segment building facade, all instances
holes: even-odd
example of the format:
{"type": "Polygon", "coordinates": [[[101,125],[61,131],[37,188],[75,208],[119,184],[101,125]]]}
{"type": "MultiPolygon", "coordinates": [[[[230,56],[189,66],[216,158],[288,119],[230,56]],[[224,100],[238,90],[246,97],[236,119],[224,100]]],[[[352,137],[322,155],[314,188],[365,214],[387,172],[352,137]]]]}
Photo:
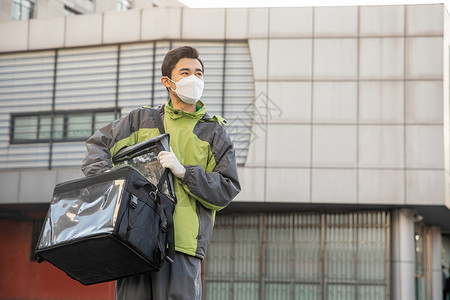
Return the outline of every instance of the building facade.
{"type": "MultiPolygon", "coordinates": [[[[35,240],[56,183],[83,176],[79,168],[85,151],[84,141],[94,130],[142,105],[157,105],[167,100],[167,93],[160,83],[160,64],[166,52],[176,46],[187,44],[197,47],[205,64],[205,90],[203,99],[211,113],[220,114],[228,120],[228,131],[236,147],[242,191],[229,207],[218,214],[212,241],[203,265],[203,299],[442,299],[442,265],[450,266],[449,129],[449,15],[443,4],[429,5],[225,9],[192,9],[177,7],[134,8],[123,12],[114,11],[0,22],[0,217],[2,245],[10,243],[14,232],[31,237],[18,243],[26,248],[25,255],[12,257],[8,249],[0,256],[11,269],[20,259],[27,260],[21,273],[15,272],[16,286],[0,281],[0,299],[20,298],[32,300],[33,294],[23,294],[24,285],[53,272],[52,266],[29,262],[35,240]]],[[[77,295],[45,287],[45,299],[88,299],[97,292],[81,286],[71,287],[85,291],[77,295]]],[[[111,299],[113,284],[95,287],[105,292],[97,299],[111,299]]]]}

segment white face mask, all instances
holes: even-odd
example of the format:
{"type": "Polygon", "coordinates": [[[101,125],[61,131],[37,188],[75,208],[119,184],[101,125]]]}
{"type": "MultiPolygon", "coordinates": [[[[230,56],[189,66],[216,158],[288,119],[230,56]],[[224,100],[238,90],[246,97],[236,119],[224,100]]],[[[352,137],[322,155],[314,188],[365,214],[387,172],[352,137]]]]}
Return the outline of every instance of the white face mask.
{"type": "Polygon", "coordinates": [[[204,81],[194,75],[192,75],[181,79],[177,82],[172,81],[171,79],[167,77],[170,81],[176,84],[176,90],[171,89],[175,92],[182,101],[188,104],[194,104],[201,98],[204,86],[204,81]]]}

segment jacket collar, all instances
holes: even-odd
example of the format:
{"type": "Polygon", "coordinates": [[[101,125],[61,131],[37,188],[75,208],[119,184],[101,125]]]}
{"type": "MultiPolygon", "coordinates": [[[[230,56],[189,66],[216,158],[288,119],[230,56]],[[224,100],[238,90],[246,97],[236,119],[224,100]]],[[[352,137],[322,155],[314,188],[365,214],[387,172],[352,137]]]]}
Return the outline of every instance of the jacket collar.
{"type": "Polygon", "coordinates": [[[196,105],[197,105],[197,111],[193,113],[182,111],[183,110],[174,109],[171,104],[171,99],[169,99],[165,104],[161,106],[160,111],[160,113],[166,113],[170,118],[174,119],[178,119],[184,117],[196,119],[200,120],[201,119],[207,116],[209,120],[211,118],[207,112],[206,111],[205,105],[199,100],[196,105]]]}

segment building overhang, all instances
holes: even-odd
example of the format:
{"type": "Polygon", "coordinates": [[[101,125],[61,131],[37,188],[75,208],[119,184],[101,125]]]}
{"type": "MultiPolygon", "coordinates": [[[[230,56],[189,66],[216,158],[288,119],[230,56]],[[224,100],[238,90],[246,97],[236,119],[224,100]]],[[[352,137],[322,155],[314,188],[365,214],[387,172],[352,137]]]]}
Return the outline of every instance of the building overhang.
{"type": "MultiPolygon", "coordinates": [[[[450,234],[450,209],[444,205],[440,206],[436,205],[397,205],[351,204],[339,204],[321,203],[317,204],[307,203],[290,203],[268,202],[244,202],[234,201],[227,207],[217,213],[220,214],[234,214],[239,213],[243,214],[256,213],[275,213],[298,212],[352,212],[372,210],[381,210],[388,211],[405,208],[415,211],[416,221],[422,221],[427,225],[440,227],[443,234],[450,234]]],[[[6,219],[22,221],[41,221],[44,219],[49,207],[49,203],[37,203],[33,204],[0,204],[0,219],[6,219]]]]}
{"type": "Polygon", "coordinates": [[[441,232],[445,234],[450,234],[450,209],[444,205],[388,205],[366,204],[341,204],[319,203],[315,204],[311,203],[290,203],[268,202],[243,202],[233,201],[229,206],[219,212],[219,214],[244,213],[267,213],[296,212],[336,212],[334,211],[350,212],[370,210],[383,210],[388,211],[405,208],[413,210],[415,213],[417,221],[422,221],[426,224],[432,226],[437,226],[441,228],[441,232]]]}

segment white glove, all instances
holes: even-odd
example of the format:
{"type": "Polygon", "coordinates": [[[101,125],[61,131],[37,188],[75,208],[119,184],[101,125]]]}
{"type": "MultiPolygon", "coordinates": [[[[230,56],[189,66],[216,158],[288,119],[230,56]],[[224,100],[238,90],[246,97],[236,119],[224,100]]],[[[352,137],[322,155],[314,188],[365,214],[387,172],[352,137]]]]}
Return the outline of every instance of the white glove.
{"type": "Polygon", "coordinates": [[[184,178],[186,170],[183,165],[181,165],[176,156],[172,150],[171,146],[170,148],[170,152],[166,151],[162,151],[158,154],[157,158],[161,165],[165,168],[169,168],[174,175],[179,178],[182,179],[184,178]]]}

